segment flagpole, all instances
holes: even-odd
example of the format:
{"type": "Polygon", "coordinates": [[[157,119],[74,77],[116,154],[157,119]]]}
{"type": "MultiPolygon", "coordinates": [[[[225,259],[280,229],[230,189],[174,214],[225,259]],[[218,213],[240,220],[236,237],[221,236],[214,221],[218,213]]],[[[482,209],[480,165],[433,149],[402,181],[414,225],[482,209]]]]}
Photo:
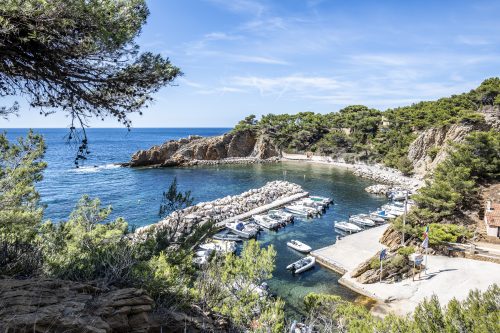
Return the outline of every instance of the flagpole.
{"type": "Polygon", "coordinates": [[[383,263],[383,259],[381,259],[380,262],[380,284],[382,281],[382,275],[383,263]]]}

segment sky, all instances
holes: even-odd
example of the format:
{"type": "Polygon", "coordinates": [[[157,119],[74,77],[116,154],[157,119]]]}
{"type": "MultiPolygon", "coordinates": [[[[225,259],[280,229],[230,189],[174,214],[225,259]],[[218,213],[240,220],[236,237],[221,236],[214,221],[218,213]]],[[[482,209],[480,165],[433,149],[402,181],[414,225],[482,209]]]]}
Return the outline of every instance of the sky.
{"type": "MultiPolygon", "coordinates": [[[[423,100],[431,100],[467,91],[476,87],[486,78],[500,75],[500,1],[421,1],[259,0],[149,0],[150,16],[137,41],[142,50],[160,53],[183,71],[183,76],[154,95],[155,101],[142,115],[132,115],[133,127],[230,127],[249,114],[290,113],[309,111],[323,113],[334,112],[353,104],[361,104],[383,110],[423,100]]],[[[6,121],[0,118],[0,127],[68,127],[69,121],[62,111],[44,118],[21,100],[21,114],[6,121]]],[[[121,127],[114,119],[89,123],[93,127],[121,127]]]]}

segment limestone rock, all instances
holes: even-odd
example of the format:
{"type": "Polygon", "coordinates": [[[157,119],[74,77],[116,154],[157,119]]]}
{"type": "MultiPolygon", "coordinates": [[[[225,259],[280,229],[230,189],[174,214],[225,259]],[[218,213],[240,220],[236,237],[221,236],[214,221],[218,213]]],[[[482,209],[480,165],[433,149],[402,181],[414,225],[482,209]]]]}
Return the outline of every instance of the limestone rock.
{"type": "Polygon", "coordinates": [[[28,280],[0,279],[0,332],[93,332],[97,333],[114,332],[149,332],[154,325],[150,317],[153,306],[153,300],[142,290],[133,288],[110,290],[104,290],[89,284],[63,280],[51,279],[32,279],[28,280]]]}
{"type": "Polygon", "coordinates": [[[252,131],[241,131],[236,133],[230,132],[220,136],[203,138],[198,136],[192,136],[178,140],[170,140],[159,146],[154,146],[147,150],[142,150],[135,153],[132,157],[128,165],[132,167],[147,166],[156,166],[163,167],[185,165],[196,165],[205,162],[226,160],[227,159],[235,163],[234,159],[243,159],[248,158],[250,162],[279,156],[279,150],[271,141],[268,137],[258,135],[252,131]]]}

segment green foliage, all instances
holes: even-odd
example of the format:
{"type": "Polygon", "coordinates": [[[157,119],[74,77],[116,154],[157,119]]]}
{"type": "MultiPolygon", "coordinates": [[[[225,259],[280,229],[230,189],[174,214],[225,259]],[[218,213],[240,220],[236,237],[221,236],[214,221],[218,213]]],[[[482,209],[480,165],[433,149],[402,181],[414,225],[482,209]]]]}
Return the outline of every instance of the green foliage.
{"type": "Polygon", "coordinates": [[[415,251],[414,247],[410,246],[406,246],[399,248],[397,251],[398,254],[403,256],[408,257],[414,253],[415,251]]]}
{"type": "Polygon", "coordinates": [[[40,255],[34,243],[35,236],[42,219],[43,208],[40,204],[40,198],[34,184],[42,179],[42,173],[47,164],[41,160],[45,151],[44,139],[30,131],[25,138],[19,138],[15,144],[8,141],[5,134],[0,134],[0,245],[2,249],[0,253],[0,275],[29,276],[35,273],[40,264],[40,255]]]}
{"type": "Polygon", "coordinates": [[[335,296],[318,294],[310,294],[305,297],[306,308],[309,314],[308,324],[314,325],[315,330],[323,332],[364,332],[371,333],[375,332],[394,333],[427,333],[448,332],[452,333],[467,332],[483,333],[500,331],[500,305],[498,301],[500,294],[500,289],[495,283],[484,292],[471,291],[466,299],[460,302],[455,299],[451,300],[446,307],[442,308],[436,296],[426,299],[417,306],[412,316],[401,317],[393,315],[389,315],[382,319],[375,318],[364,308],[342,300],[335,296]]]}
{"type": "Polygon", "coordinates": [[[476,207],[479,201],[477,184],[493,181],[498,181],[500,177],[500,133],[492,130],[488,132],[473,132],[466,138],[464,143],[454,145],[449,157],[436,168],[432,181],[428,181],[425,187],[421,188],[414,198],[420,208],[415,213],[421,223],[430,222],[437,222],[458,214],[463,211],[476,207]]]}
{"type": "Polygon", "coordinates": [[[236,133],[240,132],[249,131],[255,132],[258,129],[256,116],[252,114],[253,115],[246,116],[244,120],[242,120],[233,128],[231,132],[236,133]]]}
{"type": "MultiPolygon", "coordinates": [[[[44,262],[44,270],[47,275],[71,280],[86,281],[97,279],[108,279],[113,280],[128,276],[130,272],[119,272],[121,276],[109,276],[109,267],[113,267],[122,259],[133,261],[128,242],[124,237],[127,230],[127,224],[123,219],[119,218],[111,222],[104,223],[111,212],[111,207],[102,208],[98,199],[91,200],[88,196],[83,196],[70,216],[68,221],[55,224],[49,221],[43,224],[40,234],[40,242],[43,246],[44,262]]],[[[131,264],[124,269],[131,269],[131,264]]]]}
{"type": "Polygon", "coordinates": [[[432,159],[430,160],[434,160],[439,152],[441,148],[442,147],[436,146],[431,148],[427,151],[427,155],[432,159]]]}
{"type": "Polygon", "coordinates": [[[161,306],[170,308],[187,306],[192,298],[192,292],[191,287],[194,274],[192,263],[192,255],[185,253],[180,254],[160,252],[160,254],[138,264],[134,268],[134,283],[139,287],[144,288],[155,301],[157,306],[161,306]]]}
{"type": "Polygon", "coordinates": [[[42,173],[46,166],[46,163],[42,161],[45,150],[44,142],[42,137],[30,131],[26,138],[19,138],[17,143],[10,143],[4,134],[0,134],[0,239],[11,242],[18,241],[29,241],[33,238],[36,226],[41,222],[42,214],[42,208],[39,203],[39,195],[35,188],[34,184],[42,179],[42,173]]]}
{"type": "Polygon", "coordinates": [[[276,253],[272,246],[262,249],[257,241],[251,240],[245,244],[240,256],[229,254],[221,258],[216,257],[206,266],[195,283],[195,289],[199,300],[209,308],[231,319],[232,324],[241,329],[254,327],[257,331],[277,331],[283,326],[283,302],[273,300],[259,292],[259,287],[262,282],[272,277],[276,253]],[[265,325],[273,325],[266,329],[265,325]]]}

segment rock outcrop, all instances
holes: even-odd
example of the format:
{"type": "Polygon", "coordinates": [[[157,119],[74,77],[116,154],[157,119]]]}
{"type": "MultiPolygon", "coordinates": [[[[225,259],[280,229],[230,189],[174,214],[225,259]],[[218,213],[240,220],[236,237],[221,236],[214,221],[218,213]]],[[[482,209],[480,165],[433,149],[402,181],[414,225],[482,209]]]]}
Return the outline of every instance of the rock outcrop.
{"type": "Polygon", "coordinates": [[[448,127],[435,128],[431,128],[423,132],[410,144],[408,152],[408,158],[413,164],[415,173],[422,176],[434,170],[437,165],[446,159],[450,145],[450,143],[455,143],[460,142],[470,133],[475,130],[475,126],[455,124],[448,127]]]}
{"type": "Polygon", "coordinates": [[[153,307],[153,301],[143,290],[132,288],[110,290],[104,290],[93,285],[64,280],[48,279],[34,279],[26,280],[0,279],[0,332],[90,332],[94,333],[117,332],[149,332],[153,326],[150,315],[153,307]]]}
{"type": "Polygon", "coordinates": [[[268,137],[255,134],[255,132],[248,130],[249,131],[230,132],[220,136],[203,138],[199,136],[192,136],[178,140],[171,140],[166,142],[159,146],[154,146],[147,150],[142,150],[135,153],[132,157],[128,165],[132,167],[147,166],[155,166],[159,167],[192,165],[201,164],[205,161],[210,161],[214,162],[227,160],[236,162],[240,159],[246,159],[250,162],[254,161],[263,160],[279,156],[279,150],[271,141],[268,137]]]}

